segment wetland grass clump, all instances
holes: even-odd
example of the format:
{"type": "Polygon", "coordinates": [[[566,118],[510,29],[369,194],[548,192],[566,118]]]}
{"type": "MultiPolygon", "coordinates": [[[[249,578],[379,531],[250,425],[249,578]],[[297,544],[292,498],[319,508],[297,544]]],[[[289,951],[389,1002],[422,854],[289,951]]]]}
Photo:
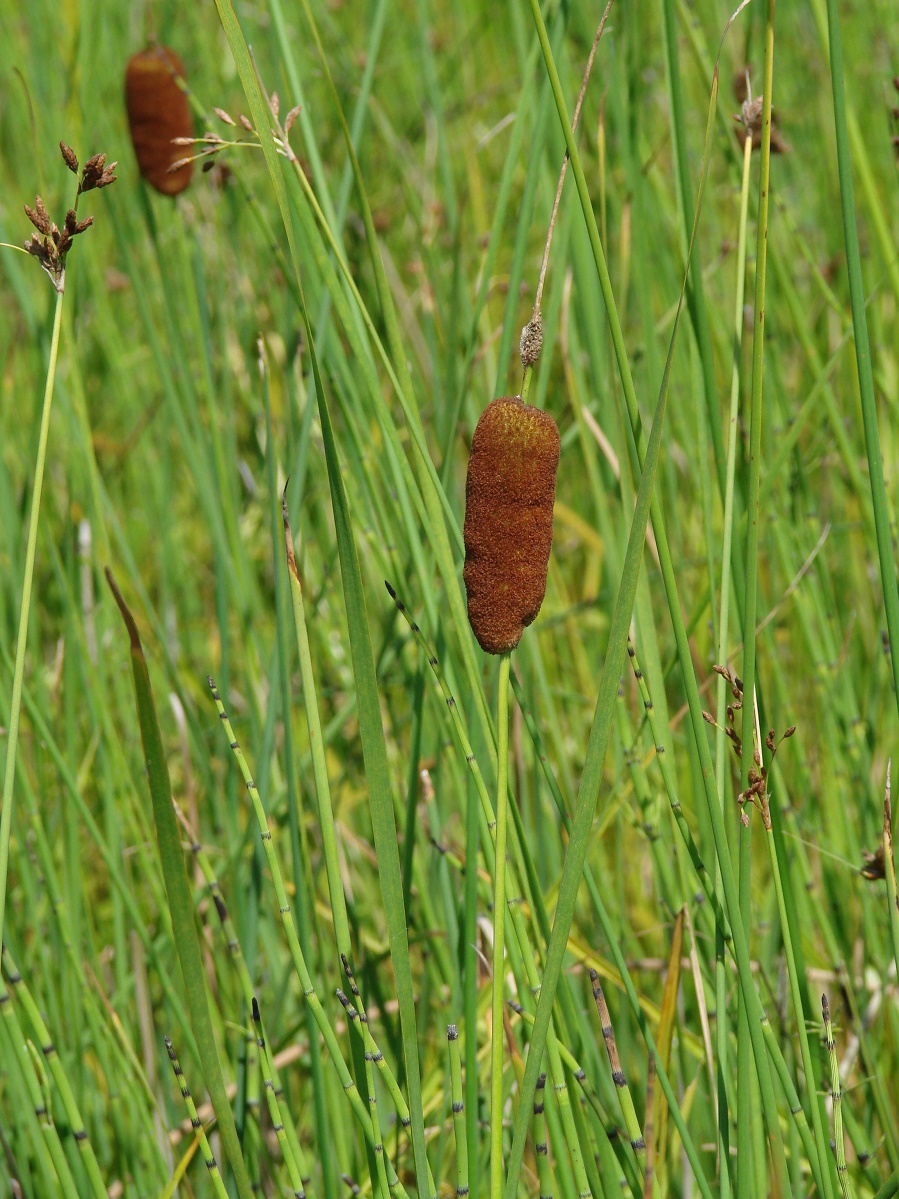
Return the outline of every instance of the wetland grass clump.
{"type": "Polygon", "coordinates": [[[483,651],[496,655],[509,652],[518,644],[524,629],[535,620],[544,599],[551,543],[556,474],[560,451],[560,436],[554,420],[545,411],[524,404],[519,397],[501,397],[491,402],[480,416],[472,441],[467,477],[464,530],[465,556],[464,579],[467,591],[469,622],[483,651]]]}
{"type": "Polygon", "coordinates": [[[481,3],[458,30],[430,5],[365,7],[215,4],[159,23],[188,65],[197,135],[174,138],[198,170],[228,156],[233,184],[183,205],[158,205],[128,188],[101,219],[114,165],[94,149],[121,141],[127,21],[90,36],[36,0],[10,28],[7,49],[28,83],[5,97],[6,194],[29,201],[3,260],[7,322],[0,429],[0,1147],[0,1193],[29,1197],[161,1195],[391,1199],[744,1199],[745,1195],[877,1199],[899,1194],[898,918],[888,760],[899,733],[888,496],[897,456],[873,382],[896,377],[899,315],[892,149],[856,135],[884,124],[886,0],[852,10],[842,174],[854,165],[870,254],[845,257],[831,124],[797,98],[816,94],[839,31],[782,21],[776,101],[795,151],[777,158],[771,111],[774,13],[744,8],[712,75],[720,28],[712,11],[685,29],[683,6],[614,9],[616,46],[593,45],[601,83],[567,112],[587,16],[536,3],[510,34],[481,3]],[[763,62],[766,84],[747,104],[742,154],[718,80],[749,56],[763,62]],[[46,172],[50,117],[63,98],[92,143],[46,172]],[[118,607],[97,595],[108,564],[134,607],[126,645],[118,607]],[[854,325],[868,313],[873,335],[856,371],[854,325]],[[48,27],[71,74],[44,69],[48,27]],[[550,229],[535,290],[529,267],[546,216],[550,229]],[[298,103],[285,116],[263,74],[298,103]],[[696,121],[707,119],[701,168],[696,121]]]}
{"type": "Polygon", "coordinates": [[[186,92],[179,80],[184,78],[184,68],[180,57],[168,47],[156,45],[135,54],[129,59],[125,75],[125,99],[130,134],[140,173],[147,183],[163,195],[174,196],[184,191],[191,182],[193,167],[190,161],[179,162],[182,153],[179,140],[193,137],[193,124],[186,92]],[[170,169],[178,162],[177,169],[170,169]]]}

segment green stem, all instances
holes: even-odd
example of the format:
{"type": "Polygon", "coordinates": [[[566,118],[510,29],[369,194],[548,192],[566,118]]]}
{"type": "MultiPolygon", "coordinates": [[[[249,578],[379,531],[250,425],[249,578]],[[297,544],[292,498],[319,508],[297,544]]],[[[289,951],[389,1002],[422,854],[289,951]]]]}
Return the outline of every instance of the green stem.
{"type": "Polygon", "coordinates": [[[865,304],[864,284],[862,276],[849,148],[839,15],[836,0],[827,0],[827,12],[836,142],[848,277],[866,450],[887,626],[891,650],[890,657],[896,700],[899,705],[899,585],[896,577],[883,468],[865,304]]]}
{"type": "Polygon", "coordinates": [[[503,1045],[504,973],[506,858],[508,814],[507,800],[509,691],[511,652],[506,652],[500,657],[497,709],[497,755],[496,841],[494,891],[494,917],[491,1068],[491,1160],[490,1187],[491,1199],[503,1199],[502,1136],[503,1085],[502,1081],[503,1045]]]}
{"type": "Polygon", "coordinates": [[[862,399],[862,419],[864,426],[864,447],[868,457],[868,475],[870,479],[881,580],[891,652],[889,658],[893,671],[893,688],[899,705],[899,587],[895,573],[886,488],[883,482],[883,462],[874,391],[874,378],[868,334],[868,321],[864,311],[864,282],[862,278],[862,260],[858,250],[855,198],[852,189],[852,167],[849,157],[849,134],[846,123],[846,99],[843,78],[843,43],[840,39],[838,0],[827,0],[827,26],[831,48],[831,83],[833,90],[833,123],[837,141],[837,162],[840,184],[840,203],[843,208],[843,233],[846,244],[846,269],[849,274],[849,292],[852,311],[852,328],[855,333],[858,389],[862,399]]]}
{"type": "Polygon", "coordinates": [[[62,320],[64,289],[57,291],[49,360],[44,394],[30,514],[22,594],[8,731],[8,742],[0,817],[0,943],[3,936],[17,750],[22,698],[25,660],[41,499],[62,320]]]}
{"type": "MultiPolygon", "coordinates": [[[[765,314],[774,47],[775,0],[768,0],[765,30],[765,49],[757,236],[749,447],[748,518],[745,569],[742,751],[741,766],[741,792],[747,789],[754,759],[756,663],[755,631],[757,610],[758,559],[764,365],[765,314]]],[[[745,1197],[750,1193],[746,1165],[751,1140],[749,1072],[751,1068],[753,1032],[757,1040],[757,1000],[748,987],[741,992],[738,1023],[738,1195],[745,1197]]],[[[761,1073],[763,1062],[755,1053],[764,1113],[771,1142],[773,1164],[781,1192],[787,1194],[787,1172],[782,1135],[770,1085],[765,1086],[761,1073]]],[[[742,921],[745,938],[749,943],[750,883],[750,825],[740,822],[739,910],[736,925],[742,921]]]]}
{"type": "Polygon", "coordinates": [[[898,977],[899,975],[899,895],[897,895],[897,883],[893,843],[891,797],[891,763],[888,763],[886,790],[884,804],[883,842],[885,879],[886,883],[893,951],[898,977]]]}
{"type": "Polygon", "coordinates": [[[855,1199],[855,1193],[849,1176],[845,1152],[842,1113],[842,1087],[830,1015],[828,996],[824,993],[821,998],[823,1023],[830,1070],[830,1083],[833,1106],[834,1130],[834,1144],[840,1187],[844,1199],[855,1199]]]}
{"type": "MultiPolygon", "coordinates": [[[[734,488],[740,388],[740,352],[744,319],[745,273],[752,137],[748,133],[745,141],[739,222],[734,324],[734,335],[726,470],[717,661],[723,664],[728,661],[728,644],[731,583],[731,554],[734,520],[734,488]]],[[[729,1029],[726,1017],[728,973],[722,929],[716,929],[716,1044],[718,1064],[718,1148],[722,1199],[730,1199],[730,1121],[726,1093],[727,1065],[729,1049],[729,1029]]],[[[715,779],[719,798],[722,805],[728,776],[726,762],[727,742],[724,730],[727,704],[727,680],[720,675],[718,681],[715,779]]],[[[716,896],[722,892],[720,866],[715,863],[716,896]]],[[[737,1161],[738,1172],[746,1167],[746,1154],[737,1161]]]]}
{"type": "Polygon", "coordinates": [[[351,959],[352,953],[345,895],[341,878],[328,772],[305,611],[302,582],[297,564],[288,516],[285,486],[282,502],[282,514],[285,536],[287,561],[299,660],[303,699],[305,708],[316,798],[318,802],[319,818],[337,950],[351,959]]]}
{"type": "Polygon", "coordinates": [[[456,1153],[456,1195],[461,1199],[469,1195],[469,1165],[461,1059],[458,1038],[458,1028],[455,1023],[447,1026],[447,1036],[450,1064],[453,1124],[456,1153]]]}

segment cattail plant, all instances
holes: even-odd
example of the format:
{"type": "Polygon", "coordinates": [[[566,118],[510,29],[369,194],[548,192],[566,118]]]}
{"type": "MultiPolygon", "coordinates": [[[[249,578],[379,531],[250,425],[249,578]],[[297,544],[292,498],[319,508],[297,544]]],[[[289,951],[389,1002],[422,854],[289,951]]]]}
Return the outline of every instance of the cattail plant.
{"type": "Polygon", "coordinates": [[[127,65],[125,76],[125,98],[130,134],[141,176],[162,195],[177,196],[190,185],[193,170],[192,162],[181,158],[180,139],[190,139],[193,134],[193,125],[184,83],[184,69],[181,59],[169,48],[155,45],[133,55],[127,65]]]}

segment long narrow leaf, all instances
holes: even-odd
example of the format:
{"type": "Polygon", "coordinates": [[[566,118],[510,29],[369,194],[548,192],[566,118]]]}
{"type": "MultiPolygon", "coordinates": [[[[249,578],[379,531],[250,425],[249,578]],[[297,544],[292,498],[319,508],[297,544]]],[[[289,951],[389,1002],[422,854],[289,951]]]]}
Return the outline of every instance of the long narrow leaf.
{"type": "Polygon", "coordinates": [[[172,798],[171,784],[147,667],[137,627],[111,572],[107,567],[106,576],[129,635],[138,715],[152,801],[158,848],[190,1017],[206,1085],[215,1112],[222,1141],[231,1166],[241,1199],[251,1199],[252,1189],[238,1139],[232,1111],[227,1097],[209,1010],[205,979],[192,899],[172,798]]]}

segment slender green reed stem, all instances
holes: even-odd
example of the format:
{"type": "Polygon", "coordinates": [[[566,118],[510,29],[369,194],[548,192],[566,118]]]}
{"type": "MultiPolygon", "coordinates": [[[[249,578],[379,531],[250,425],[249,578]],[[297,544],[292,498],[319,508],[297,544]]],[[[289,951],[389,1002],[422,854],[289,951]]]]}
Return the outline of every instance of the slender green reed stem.
{"type": "Polygon", "coordinates": [[[215,1157],[198,1114],[191,1092],[184,1078],[183,1071],[170,1038],[166,1035],[164,1039],[168,1056],[182,1097],[186,1106],[191,1125],[199,1140],[204,1161],[218,1199],[228,1199],[228,1195],[215,1157]]]}
{"type": "Polygon", "coordinates": [[[899,1192],[899,1173],[895,1173],[890,1179],[888,1179],[872,1197],[872,1199],[893,1199],[899,1192]]]}
{"type": "Polygon", "coordinates": [[[830,1016],[829,1000],[826,994],[822,994],[821,1001],[824,1033],[830,1071],[830,1088],[833,1107],[834,1143],[838,1176],[843,1199],[854,1199],[855,1193],[849,1176],[845,1150],[842,1107],[842,1086],[838,1061],[830,1016]]]}
{"type": "Polygon", "coordinates": [[[886,619],[891,651],[889,656],[893,676],[895,701],[899,706],[899,582],[897,582],[885,482],[865,304],[865,291],[862,273],[849,146],[839,10],[836,0],[827,0],[827,17],[838,169],[849,287],[866,450],[886,619]]]}
{"type": "Polygon", "coordinates": [[[490,1190],[491,1199],[502,1199],[503,1181],[502,1151],[504,999],[505,969],[506,857],[508,819],[508,740],[510,667],[511,655],[507,652],[500,656],[497,707],[497,770],[495,819],[496,837],[496,855],[493,900],[494,931],[492,961],[491,1056],[491,1130],[490,1141],[491,1157],[490,1190]]]}
{"type": "Polygon", "coordinates": [[[899,978],[899,893],[897,893],[897,879],[894,853],[891,802],[891,761],[888,762],[884,804],[883,833],[884,866],[892,943],[894,960],[899,978]]]}
{"type": "Polygon", "coordinates": [[[458,1026],[450,1023],[447,1027],[447,1037],[450,1065],[450,1077],[452,1112],[456,1155],[456,1191],[457,1199],[466,1199],[469,1193],[469,1160],[461,1061],[458,1037],[458,1026]]]}
{"type": "Polygon", "coordinates": [[[319,819],[338,953],[351,957],[351,946],[345,896],[340,872],[327,766],[306,618],[302,583],[297,563],[288,515],[285,486],[282,508],[287,560],[297,642],[304,707],[306,714],[316,796],[318,803],[319,819]]]}
{"type": "MultiPolygon", "coordinates": [[[[756,647],[754,634],[758,602],[758,547],[759,541],[764,348],[772,96],[773,86],[775,0],[768,0],[765,30],[765,51],[757,232],[752,379],[749,431],[748,527],[745,557],[743,693],[744,697],[742,733],[741,792],[747,788],[754,762],[755,728],[756,647]]],[[[773,1165],[782,1193],[789,1188],[782,1134],[771,1088],[763,1080],[765,1066],[755,1048],[756,1004],[751,995],[741,993],[738,1023],[738,1193],[741,1199],[749,1199],[748,1165],[753,1134],[750,1113],[749,1070],[753,1053],[761,1087],[764,1114],[773,1151],[773,1165]]],[[[749,926],[750,842],[751,828],[747,819],[740,824],[740,878],[739,905],[744,933],[748,940],[749,926]]]]}
{"type": "Polygon", "coordinates": [[[63,311],[64,288],[61,284],[57,291],[47,372],[42,407],[38,447],[34,471],[19,619],[7,741],[7,746],[0,818],[0,943],[3,938],[10,843],[12,823],[15,779],[25,663],[42,492],[46,461],[63,311]]]}
{"type": "MultiPolygon", "coordinates": [[[[737,268],[734,302],[734,336],[729,415],[728,420],[720,594],[717,636],[717,661],[723,665],[728,661],[733,534],[734,530],[736,452],[738,441],[741,348],[744,323],[745,276],[752,136],[748,129],[744,147],[738,231],[737,268]]],[[[718,1103],[717,1137],[722,1199],[728,1199],[730,1192],[730,1117],[726,1093],[727,1065],[730,1052],[728,1022],[726,1018],[728,974],[724,941],[720,928],[716,933],[716,963],[715,972],[718,1103]]],[[[728,682],[723,675],[718,675],[715,777],[720,804],[724,804],[728,779],[726,760],[728,742],[725,733],[728,682]]],[[[715,862],[715,891],[720,898],[721,888],[720,864],[715,862]]],[[[745,1153],[743,1161],[738,1161],[738,1170],[748,1168],[745,1153]]],[[[747,1185],[744,1177],[741,1190],[747,1185]]]]}

